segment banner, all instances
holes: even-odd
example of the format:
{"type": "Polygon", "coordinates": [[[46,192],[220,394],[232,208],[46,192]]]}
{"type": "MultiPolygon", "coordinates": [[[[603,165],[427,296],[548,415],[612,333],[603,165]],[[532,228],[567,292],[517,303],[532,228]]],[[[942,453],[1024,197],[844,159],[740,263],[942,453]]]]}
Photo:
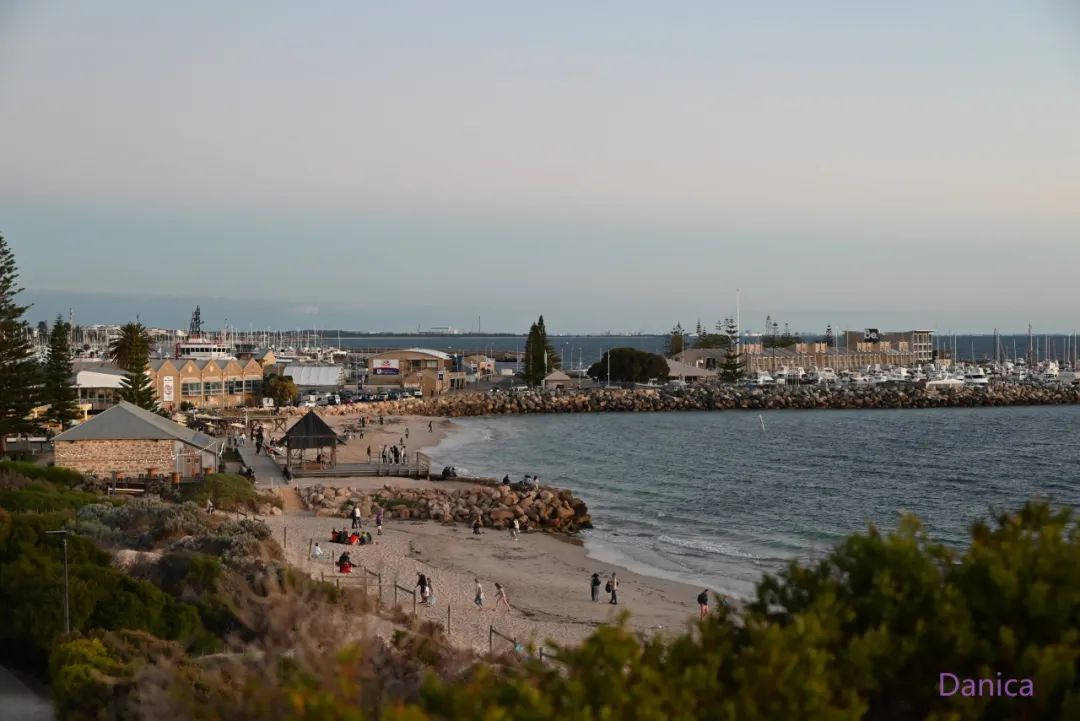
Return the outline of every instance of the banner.
{"type": "Polygon", "coordinates": [[[384,359],[375,361],[373,363],[372,373],[375,375],[399,375],[399,361],[396,359],[384,359]]]}
{"type": "Polygon", "coordinates": [[[880,339],[879,329],[866,329],[864,333],[864,341],[870,343],[878,343],[880,339]]]}
{"type": "Polygon", "coordinates": [[[162,380],[162,387],[163,394],[162,402],[174,402],[174,376],[164,376],[162,380]]]}

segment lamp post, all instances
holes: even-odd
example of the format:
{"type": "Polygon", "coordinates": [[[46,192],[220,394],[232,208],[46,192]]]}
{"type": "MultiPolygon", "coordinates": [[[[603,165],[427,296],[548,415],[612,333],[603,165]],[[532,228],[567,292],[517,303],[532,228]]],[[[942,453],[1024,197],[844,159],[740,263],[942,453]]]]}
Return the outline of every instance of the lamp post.
{"type": "Polygon", "coordinates": [[[65,635],[70,635],[70,616],[69,593],[68,564],[67,541],[67,534],[71,531],[65,530],[47,531],[47,535],[62,535],[64,559],[64,607],[65,635]]]}

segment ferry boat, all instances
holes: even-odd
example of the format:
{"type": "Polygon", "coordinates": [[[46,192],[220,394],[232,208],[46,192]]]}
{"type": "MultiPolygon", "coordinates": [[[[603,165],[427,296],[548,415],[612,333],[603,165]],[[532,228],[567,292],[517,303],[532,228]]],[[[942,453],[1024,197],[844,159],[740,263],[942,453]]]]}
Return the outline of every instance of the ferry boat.
{"type": "Polygon", "coordinates": [[[223,340],[215,340],[205,337],[202,330],[201,313],[198,305],[193,312],[187,339],[175,342],[175,358],[183,360],[226,359],[236,359],[236,349],[233,343],[223,340]]]}

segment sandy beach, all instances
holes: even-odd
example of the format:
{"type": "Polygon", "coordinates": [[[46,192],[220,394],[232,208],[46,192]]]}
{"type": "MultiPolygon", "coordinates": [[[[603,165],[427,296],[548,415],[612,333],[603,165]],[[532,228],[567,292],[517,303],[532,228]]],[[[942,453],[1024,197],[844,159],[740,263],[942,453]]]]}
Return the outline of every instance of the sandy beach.
{"type": "MultiPolygon", "coordinates": [[[[384,416],[382,425],[378,422],[379,414],[358,413],[347,415],[320,415],[322,419],[340,435],[345,436],[346,431],[351,431],[349,440],[337,449],[338,463],[368,463],[367,451],[370,446],[373,457],[377,460],[383,446],[404,444],[408,453],[420,452],[433,447],[441,441],[454,426],[450,419],[419,416],[384,416]],[[361,416],[366,417],[366,427],[359,429],[361,416]]],[[[286,427],[290,428],[303,417],[298,415],[287,422],[286,427]]]]}
{"type": "MultiPolygon", "coordinates": [[[[278,541],[285,541],[286,560],[316,577],[336,578],[351,585],[363,585],[360,568],[347,576],[338,575],[333,561],[346,548],[355,563],[383,576],[385,603],[393,603],[393,581],[412,589],[420,572],[431,578],[436,602],[430,608],[417,605],[419,617],[445,623],[450,608],[451,638],[460,646],[487,652],[490,626],[523,644],[573,644],[581,641],[601,624],[614,622],[620,613],[629,612],[629,627],[644,633],[682,631],[697,614],[696,596],[703,589],[639,574],[588,558],[580,539],[540,532],[524,532],[515,542],[508,532],[486,529],[476,536],[468,526],[426,521],[385,520],[383,535],[371,546],[346,546],[329,543],[331,529],[349,525],[348,519],[323,517],[299,508],[299,501],[286,503],[286,514],[266,519],[278,541]],[[618,604],[609,604],[602,586],[598,604],[590,601],[590,576],[598,572],[605,584],[613,571],[619,580],[618,604]],[[512,610],[494,611],[497,581],[505,587],[512,610]],[[484,609],[478,610],[473,602],[477,577],[485,591],[484,609]],[[317,541],[327,555],[317,562],[310,557],[310,549],[317,541]]],[[[383,445],[405,441],[410,452],[432,448],[454,428],[451,420],[416,416],[385,417],[382,425],[370,416],[363,439],[357,435],[337,451],[341,462],[366,461],[367,446],[376,454],[383,445]]],[[[437,488],[468,487],[470,483],[370,477],[303,480],[332,486],[377,489],[384,487],[437,488]]],[[[329,416],[324,419],[338,431],[357,426],[357,416],[329,416]]],[[[412,597],[398,591],[401,604],[411,610],[412,597]]],[[[364,518],[364,527],[374,532],[373,518],[364,518]]],[[[496,640],[496,651],[507,648],[509,642],[496,640]]]]}

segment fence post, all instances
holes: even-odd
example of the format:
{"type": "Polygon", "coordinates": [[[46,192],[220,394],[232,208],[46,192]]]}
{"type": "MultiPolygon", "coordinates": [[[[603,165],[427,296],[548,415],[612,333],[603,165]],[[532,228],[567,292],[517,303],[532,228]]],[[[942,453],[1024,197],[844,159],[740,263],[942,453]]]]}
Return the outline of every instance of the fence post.
{"type": "Polygon", "coordinates": [[[394,607],[396,608],[398,605],[398,585],[395,580],[394,587],[394,607]]]}
{"type": "Polygon", "coordinates": [[[415,588],[412,593],[412,604],[413,608],[412,609],[414,616],[416,615],[416,593],[415,588]]]}
{"type": "Polygon", "coordinates": [[[313,545],[313,539],[309,539],[308,559],[309,557],[310,559],[313,545]]]}
{"type": "Polygon", "coordinates": [[[283,527],[283,549],[288,547],[287,546],[287,527],[283,527]]]}
{"type": "Polygon", "coordinates": [[[451,632],[451,609],[449,603],[447,606],[447,635],[449,636],[451,632]]]}
{"type": "Polygon", "coordinates": [[[541,664],[542,665],[544,661],[544,647],[540,645],[539,652],[539,660],[541,664]]]}
{"type": "Polygon", "coordinates": [[[378,586],[379,590],[378,592],[379,604],[381,608],[381,606],[383,591],[383,585],[381,572],[377,574],[378,586]]]}
{"type": "Polygon", "coordinates": [[[493,626],[489,625],[489,654],[493,652],[493,644],[494,630],[493,626]]]}

